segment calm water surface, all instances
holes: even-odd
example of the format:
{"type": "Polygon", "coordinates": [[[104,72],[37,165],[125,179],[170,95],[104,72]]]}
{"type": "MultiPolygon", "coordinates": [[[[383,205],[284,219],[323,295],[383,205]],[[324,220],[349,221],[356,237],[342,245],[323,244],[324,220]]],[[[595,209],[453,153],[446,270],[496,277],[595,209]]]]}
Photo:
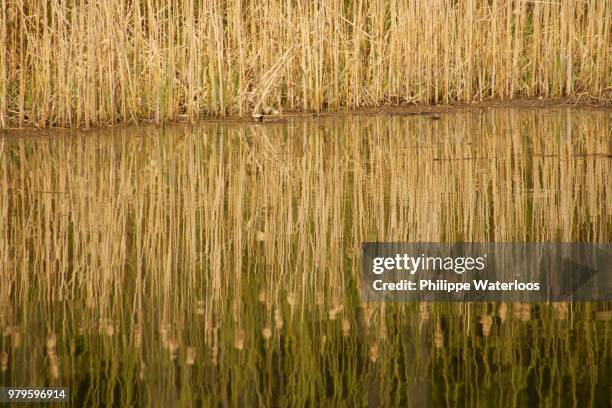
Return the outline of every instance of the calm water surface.
{"type": "Polygon", "coordinates": [[[559,109],[531,110],[496,109],[442,115],[438,121],[425,116],[357,116],[291,120],[270,124],[210,124],[131,128],[82,132],[54,132],[36,137],[19,134],[0,136],[0,386],[68,386],[75,405],[96,406],[319,406],[457,406],[608,406],[612,400],[612,304],[551,304],[489,303],[453,304],[367,304],[359,301],[360,243],[366,241],[563,241],[610,242],[612,222],[612,113],[608,111],[559,109]]]}

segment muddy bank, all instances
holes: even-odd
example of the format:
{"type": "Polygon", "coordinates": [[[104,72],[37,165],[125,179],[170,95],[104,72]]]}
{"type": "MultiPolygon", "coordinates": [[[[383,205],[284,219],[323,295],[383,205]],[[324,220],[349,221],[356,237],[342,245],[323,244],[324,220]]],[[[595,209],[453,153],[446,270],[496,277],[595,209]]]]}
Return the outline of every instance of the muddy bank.
{"type": "Polygon", "coordinates": [[[612,102],[600,102],[592,98],[550,99],[532,98],[503,101],[504,100],[490,100],[471,103],[465,103],[430,105],[402,105],[371,107],[366,107],[355,109],[342,109],[318,112],[292,111],[285,110],[278,115],[263,115],[260,121],[256,121],[249,115],[242,116],[232,115],[223,117],[203,116],[190,120],[187,115],[179,115],[177,119],[157,123],[152,120],[143,120],[137,123],[124,123],[112,125],[83,128],[49,127],[51,128],[17,127],[0,128],[0,135],[5,137],[16,136],[33,136],[52,135],[66,131],[86,131],[106,129],[110,128],[117,129],[129,127],[148,126],[161,126],[202,123],[214,123],[233,124],[256,123],[262,125],[280,123],[293,118],[314,119],[326,117],[359,115],[378,116],[427,116],[434,120],[438,119],[439,115],[457,112],[476,111],[491,108],[536,109],[556,109],[571,108],[604,111],[612,111],[612,102]]]}

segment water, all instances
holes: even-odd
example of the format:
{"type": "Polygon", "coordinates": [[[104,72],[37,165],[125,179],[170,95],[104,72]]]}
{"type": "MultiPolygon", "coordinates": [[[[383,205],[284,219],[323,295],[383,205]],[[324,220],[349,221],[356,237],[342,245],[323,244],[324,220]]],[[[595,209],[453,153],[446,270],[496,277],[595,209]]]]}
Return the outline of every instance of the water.
{"type": "Polygon", "coordinates": [[[427,116],[354,116],[287,120],[269,124],[213,123],[89,131],[6,135],[0,141],[0,386],[68,386],[77,405],[191,406],[320,405],[480,405],[605,406],[611,401],[612,307],[609,303],[551,304],[362,304],[359,298],[360,243],[364,241],[560,241],[609,242],[612,219],[610,142],[612,138],[611,111],[568,109],[511,110],[499,109],[444,114],[437,121],[427,116]]]}

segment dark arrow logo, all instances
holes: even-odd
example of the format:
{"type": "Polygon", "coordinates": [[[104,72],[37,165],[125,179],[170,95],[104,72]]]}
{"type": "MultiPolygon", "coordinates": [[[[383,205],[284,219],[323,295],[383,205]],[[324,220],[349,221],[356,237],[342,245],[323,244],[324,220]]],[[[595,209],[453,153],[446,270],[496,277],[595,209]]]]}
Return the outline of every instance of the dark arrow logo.
{"type": "Polygon", "coordinates": [[[612,264],[611,256],[607,251],[592,247],[588,248],[583,243],[572,246],[568,244],[562,244],[557,250],[563,254],[550,254],[555,257],[549,260],[546,270],[549,277],[548,298],[553,301],[593,301],[602,300],[610,295],[612,289],[610,285],[610,268],[612,264]]]}

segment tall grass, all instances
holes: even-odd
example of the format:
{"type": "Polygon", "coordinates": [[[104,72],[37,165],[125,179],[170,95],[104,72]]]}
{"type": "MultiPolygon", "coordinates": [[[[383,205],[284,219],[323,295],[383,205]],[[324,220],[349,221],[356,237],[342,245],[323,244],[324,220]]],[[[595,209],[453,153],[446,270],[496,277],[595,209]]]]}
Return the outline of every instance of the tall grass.
{"type": "Polygon", "coordinates": [[[145,120],[165,121],[184,115],[191,119],[201,115],[247,114],[265,103],[292,110],[314,111],[405,103],[444,103],[525,97],[586,97],[609,101],[612,97],[612,0],[556,1],[500,0],[399,0],[311,1],[173,0],[157,1],[107,0],[102,2],[89,0],[2,0],[0,14],[0,126],[86,126],[145,120]]]}

